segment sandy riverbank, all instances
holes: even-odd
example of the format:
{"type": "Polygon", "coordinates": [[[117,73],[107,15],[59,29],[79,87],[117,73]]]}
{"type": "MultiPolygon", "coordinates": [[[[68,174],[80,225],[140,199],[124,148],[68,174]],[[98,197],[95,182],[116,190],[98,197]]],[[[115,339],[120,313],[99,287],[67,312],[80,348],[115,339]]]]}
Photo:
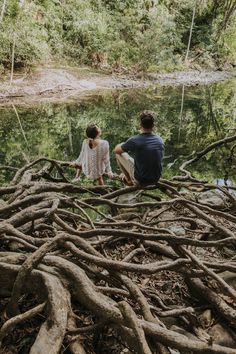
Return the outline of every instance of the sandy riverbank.
{"type": "Polygon", "coordinates": [[[199,71],[195,70],[160,74],[147,74],[145,78],[136,78],[120,75],[110,75],[97,72],[93,72],[86,68],[77,69],[69,68],[40,68],[31,73],[15,73],[11,86],[8,80],[0,82],[0,105],[4,106],[12,103],[17,104],[29,104],[44,101],[49,101],[58,102],[66,100],[72,97],[76,97],[84,95],[90,92],[109,89],[136,88],[141,87],[145,87],[153,85],[170,85],[174,86],[183,85],[189,86],[196,85],[204,85],[236,77],[236,71],[199,71]]]}

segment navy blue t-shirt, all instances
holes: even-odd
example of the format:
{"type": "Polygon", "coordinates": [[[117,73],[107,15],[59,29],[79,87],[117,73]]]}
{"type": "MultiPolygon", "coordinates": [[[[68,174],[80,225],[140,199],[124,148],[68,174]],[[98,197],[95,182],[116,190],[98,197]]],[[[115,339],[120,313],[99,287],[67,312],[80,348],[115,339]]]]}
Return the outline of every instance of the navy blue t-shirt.
{"type": "Polygon", "coordinates": [[[156,135],[152,133],[142,133],[128,139],[126,142],[121,145],[122,151],[133,153],[134,159],[134,176],[137,181],[141,184],[147,184],[154,183],[158,181],[161,175],[162,169],[162,162],[164,150],[164,145],[163,141],[160,136],[156,135]]]}

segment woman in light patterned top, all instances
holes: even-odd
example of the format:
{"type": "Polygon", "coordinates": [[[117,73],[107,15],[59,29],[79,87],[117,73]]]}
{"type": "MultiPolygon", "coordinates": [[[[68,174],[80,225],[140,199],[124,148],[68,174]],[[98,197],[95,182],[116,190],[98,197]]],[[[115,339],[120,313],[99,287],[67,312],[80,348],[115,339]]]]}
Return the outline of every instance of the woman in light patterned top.
{"type": "Polygon", "coordinates": [[[71,164],[77,169],[76,176],[73,182],[78,182],[82,171],[85,175],[85,176],[95,181],[97,185],[104,185],[103,176],[106,173],[111,180],[113,177],[113,175],[110,164],[109,147],[108,141],[100,139],[101,131],[97,125],[93,124],[87,127],[86,131],[87,139],[83,140],[81,151],[79,156],[77,160],[71,164]]]}

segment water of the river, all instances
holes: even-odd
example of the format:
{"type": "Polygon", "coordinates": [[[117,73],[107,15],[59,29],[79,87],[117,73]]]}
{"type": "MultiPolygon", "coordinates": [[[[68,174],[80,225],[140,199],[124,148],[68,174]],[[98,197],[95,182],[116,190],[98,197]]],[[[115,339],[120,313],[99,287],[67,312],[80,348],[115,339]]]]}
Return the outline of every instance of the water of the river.
{"type": "MultiPolygon", "coordinates": [[[[62,160],[73,160],[78,156],[84,135],[85,128],[89,122],[96,122],[102,129],[102,137],[110,142],[111,151],[117,143],[123,141],[138,131],[138,113],[145,109],[153,110],[157,116],[156,131],[164,138],[165,146],[164,177],[169,177],[178,173],[178,166],[193,151],[199,151],[210,143],[227,135],[235,134],[236,128],[236,80],[231,80],[207,86],[184,87],[152,87],[145,89],[132,89],[109,91],[80,98],[61,104],[43,103],[27,108],[20,106],[16,107],[19,115],[19,119],[12,107],[0,107],[0,135],[1,139],[0,152],[0,165],[21,166],[28,160],[42,156],[62,160]]],[[[195,176],[214,182],[223,183],[225,178],[229,183],[236,183],[236,175],[235,158],[230,158],[230,149],[223,147],[209,153],[192,168],[195,176]]],[[[0,184],[11,176],[0,170],[0,184]]],[[[113,153],[111,153],[113,169],[117,169],[113,153]]]]}

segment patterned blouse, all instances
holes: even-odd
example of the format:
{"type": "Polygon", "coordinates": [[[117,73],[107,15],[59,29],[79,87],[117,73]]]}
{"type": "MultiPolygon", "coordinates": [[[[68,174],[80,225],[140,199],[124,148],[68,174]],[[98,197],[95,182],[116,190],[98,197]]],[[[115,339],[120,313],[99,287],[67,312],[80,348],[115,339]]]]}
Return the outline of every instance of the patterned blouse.
{"type": "Polygon", "coordinates": [[[109,145],[108,141],[100,139],[96,147],[90,149],[88,140],[83,140],[81,151],[79,156],[77,160],[75,161],[77,165],[81,166],[84,174],[88,177],[94,180],[99,178],[105,173],[111,172],[110,160],[109,151],[109,145]]]}

